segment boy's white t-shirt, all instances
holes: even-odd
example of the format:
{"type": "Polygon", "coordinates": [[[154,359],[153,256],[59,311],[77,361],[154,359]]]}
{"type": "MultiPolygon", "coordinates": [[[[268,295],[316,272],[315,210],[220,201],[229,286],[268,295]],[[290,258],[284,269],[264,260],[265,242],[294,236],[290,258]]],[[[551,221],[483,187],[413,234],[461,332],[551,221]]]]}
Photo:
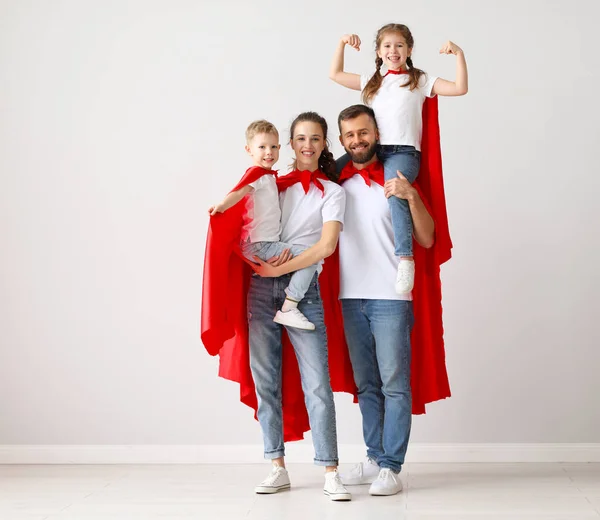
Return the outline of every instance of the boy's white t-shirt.
{"type": "Polygon", "coordinates": [[[279,195],[276,183],[275,175],[265,174],[254,182],[249,184],[254,190],[248,196],[246,203],[246,208],[248,221],[244,223],[242,230],[242,237],[244,241],[248,240],[252,243],[265,241],[270,242],[279,242],[281,233],[281,212],[279,204],[279,195]]]}
{"type": "Polygon", "coordinates": [[[398,260],[394,253],[394,240],[389,206],[382,187],[373,181],[369,187],[361,176],[355,175],[342,184],[346,194],[345,231],[340,235],[339,244],[340,274],[340,299],[372,299],[395,300],[412,300],[412,294],[399,295],[394,291],[398,260]]]}
{"type": "MultiPolygon", "coordinates": [[[[425,74],[421,76],[418,87],[411,91],[408,86],[402,87],[410,77],[406,74],[387,74],[383,79],[380,89],[371,100],[370,105],[374,111],[380,135],[380,145],[409,145],[420,151],[422,132],[422,108],[426,97],[433,97],[432,89],[437,77],[429,76],[425,74]]],[[[361,75],[361,92],[373,75],[361,75]]]]}
{"type": "MultiPolygon", "coordinates": [[[[305,193],[301,183],[296,183],[280,194],[281,211],[282,215],[281,220],[282,226],[281,241],[290,244],[310,247],[319,241],[324,223],[330,221],[337,221],[344,225],[344,218],[346,203],[346,194],[342,187],[331,181],[319,179],[324,188],[324,193],[311,182],[308,193],[305,193]]],[[[321,272],[323,260],[319,264],[318,272],[321,272]]]]}

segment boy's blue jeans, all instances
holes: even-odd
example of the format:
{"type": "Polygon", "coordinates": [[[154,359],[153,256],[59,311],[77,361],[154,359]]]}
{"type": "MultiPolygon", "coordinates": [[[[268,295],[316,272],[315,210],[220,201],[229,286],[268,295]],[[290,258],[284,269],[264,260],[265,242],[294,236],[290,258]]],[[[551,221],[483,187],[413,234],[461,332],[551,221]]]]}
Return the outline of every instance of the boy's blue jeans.
{"type": "MultiPolygon", "coordinates": [[[[256,256],[265,261],[275,256],[279,256],[285,249],[290,249],[291,253],[296,256],[303,252],[307,248],[303,246],[297,246],[281,242],[247,242],[242,245],[242,251],[245,257],[254,262],[253,256],[256,256]]],[[[285,291],[288,297],[292,300],[299,302],[303,299],[317,270],[317,265],[312,265],[292,273],[289,284],[285,291]]]]}

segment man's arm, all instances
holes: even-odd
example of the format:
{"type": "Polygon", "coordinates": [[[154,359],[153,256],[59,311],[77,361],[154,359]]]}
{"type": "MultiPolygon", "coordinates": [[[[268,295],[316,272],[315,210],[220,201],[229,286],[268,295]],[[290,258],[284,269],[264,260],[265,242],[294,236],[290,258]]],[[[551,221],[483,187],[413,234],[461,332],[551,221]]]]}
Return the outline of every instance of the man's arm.
{"type": "Polygon", "coordinates": [[[424,204],[418,192],[399,171],[398,178],[386,181],[384,188],[385,197],[395,196],[407,200],[413,222],[413,233],[416,240],[422,247],[429,248],[433,246],[435,239],[435,224],[433,219],[424,204]]]}
{"type": "Polygon", "coordinates": [[[236,204],[245,196],[254,189],[248,185],[239,189],[228,194],[223,200],[223,201],[209,208],[209,215],[213,216],[218,213],[223,213],[236,204]]]}
{"type": "Polygon", "coordinates": [[[341,223],[337,221],[328,221],[323,224],[322,233],[320,240],[308,249],[289,261],[277,267],[275,267],[255,257],[256,264],[252,266],[255,272],[264,277],[278,277],[283,275],[315,264],[331,255],[335,250],[341,229],[341,223]]]}

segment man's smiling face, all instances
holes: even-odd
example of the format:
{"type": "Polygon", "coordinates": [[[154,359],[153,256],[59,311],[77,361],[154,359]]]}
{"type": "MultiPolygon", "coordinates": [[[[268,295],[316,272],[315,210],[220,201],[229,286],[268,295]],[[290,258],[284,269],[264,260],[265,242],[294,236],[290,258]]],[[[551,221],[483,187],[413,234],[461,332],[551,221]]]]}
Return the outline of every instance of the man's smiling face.
{"type": "Polygon", "coordinates": [[[357,164],[363,164],[369,162],[374,156],[376,152],[376,147],[379,136],[375,123],[369,115],[365,114],[361,114],[355,118],[340,122],[341,130],[340,141],[345,150],[350,156],[352,161],[357,164]]]}

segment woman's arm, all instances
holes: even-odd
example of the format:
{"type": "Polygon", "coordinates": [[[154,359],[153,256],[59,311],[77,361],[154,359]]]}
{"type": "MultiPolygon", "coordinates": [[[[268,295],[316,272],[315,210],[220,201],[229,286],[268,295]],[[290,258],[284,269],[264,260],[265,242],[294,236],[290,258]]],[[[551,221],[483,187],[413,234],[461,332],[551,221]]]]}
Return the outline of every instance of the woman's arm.
{"type": "Polygon", "coordinates": [[[304,252],[285,263],[276,267],[255,257],[257,264],[251,265],[256,273],[263,277],[277,277],[315,264],[331,255],[335,250],[341,229],[341,223],[337,221],[328,221],[323,224],[322,233],[320,240],[304,252]]]}
{"type": "Polygon", "coordinates": [[[466,61],[462,49],[449,40],[439,51],[443,54],[452,54],[456,55],[456,81],[452,82],[439,77],[435,82],[432,89],[432,94],[444,96],[460,96],[465,95],[468,91],[468,77],[466,61]]]}
{"type": "Polygon", "coordinates": [[[385,197],[395,196],[407,200],[413,222],[413,233],[416,240],[422,247],[429,248],[433,246],[435,238],[435,224],[433,219],[429,213],[417,191],[399,171],[398,178],[386,181],[384,188],[385,197]]]}
{"type": "Polygon", "coordinates": [[[344,72],[344,50],[346,45],[349,45],[357,50],[360,50],[360,40],[358,36],[354,34],[343,35],[334,53],[330,69],[329,78],[339,84],[350,89],[360,91],[360,75],[351,73],[344,72]]]}

